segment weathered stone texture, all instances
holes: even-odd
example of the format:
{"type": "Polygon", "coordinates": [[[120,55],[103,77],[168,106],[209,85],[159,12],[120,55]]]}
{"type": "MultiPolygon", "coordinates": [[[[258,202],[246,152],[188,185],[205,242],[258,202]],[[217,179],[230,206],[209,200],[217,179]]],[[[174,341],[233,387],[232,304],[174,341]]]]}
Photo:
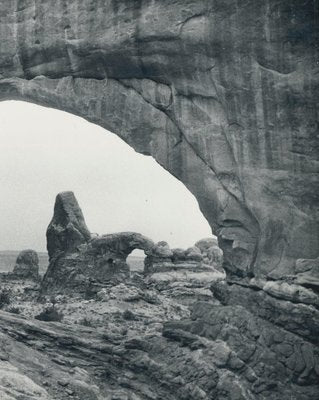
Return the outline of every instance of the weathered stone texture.
{"type": "Polygon", "coordinates": [[[295,259],[315,259],[318,255],[318,118],[316,107],[318,100],[318,26],[316,16],[318,6],[316,0],[219,1],[194,0],[132,1],[46,1],[20,0],[15,2],[2,0],[0,20],[0,98],[25,100],[71,112],[115,132],[138,151],[150,155],[185,184],[198,200],[201,210],[218,236],[225,258],[225,266],[230,274],[264,276],[276,270],[278,276],[294,272],[295,259]]]}

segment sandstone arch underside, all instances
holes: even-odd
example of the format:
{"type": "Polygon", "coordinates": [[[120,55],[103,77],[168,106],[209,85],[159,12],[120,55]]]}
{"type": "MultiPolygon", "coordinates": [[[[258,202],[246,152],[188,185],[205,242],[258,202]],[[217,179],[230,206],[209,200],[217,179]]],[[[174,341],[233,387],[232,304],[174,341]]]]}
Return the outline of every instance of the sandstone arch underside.
{"type": "Polygon", "coordinates": [[[0,100],[16,99],[28,101],[76,114],[117,134],[137,151],[152,156],[165,168],[183,182],[196,197],[202,212],[219,238],[225,257],[225,266],[229,274],[279,276],[293,272],[296,259],[312,259],[318,257],[318,118],[316,107],[318,100],[318,52],[316,46],[318,35],[316,17],[318,5],[315,1],[255,0],[175,0],[106,0],[100,1],[0,0],[0,100]]]}

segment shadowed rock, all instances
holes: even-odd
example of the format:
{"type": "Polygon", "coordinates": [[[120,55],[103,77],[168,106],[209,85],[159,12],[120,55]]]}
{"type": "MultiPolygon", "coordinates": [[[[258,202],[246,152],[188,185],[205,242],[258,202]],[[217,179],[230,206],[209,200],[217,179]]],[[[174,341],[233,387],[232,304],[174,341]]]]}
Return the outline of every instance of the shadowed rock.
{"type": "Polygon", "coordinates": [[[29,250],[24,250],[20,252],[16,260],[15,266],[13,270],[12,276],[18,278],[38,280],[39,276],[39,259],[37,253],[33,250],[27,249],[29,250]]]}
{"type": "Polygon", "coordinates": [[[53,217],[47,229],[47,247],[50,260],[55,255],[61,252],[73,252],[81,245],[86,243],[90,240],[91,235],[87,227],[81,210],[73,192],[70,191],[59,193],[56,198],[53,217]]]}

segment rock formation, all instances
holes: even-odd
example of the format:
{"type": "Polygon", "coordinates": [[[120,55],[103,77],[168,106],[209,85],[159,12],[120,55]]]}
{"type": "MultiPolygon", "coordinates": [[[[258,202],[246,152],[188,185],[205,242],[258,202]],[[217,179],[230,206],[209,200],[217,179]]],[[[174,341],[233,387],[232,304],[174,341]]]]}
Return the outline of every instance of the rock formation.
{"type": "Polygon", "coordinates": [[[1,100],[20,99],[71,112],[115,132],[137,151],[150,155],[185,184],[196,197],[203,213],[218,236],[222,248],[228,273],[244,276],[265,276],[275,270],[278,276],[294,273],[296,259],[315,259],[318,255],[319,232],[316,205],[318,201],[318,148],[316,104],[318,100],[318,84],[316,7],[314,0],[298,1],[275,0],[221,1],[187,0],[148,2],[120,0],[99,2],[83,1],[54,2],[47,0],[35,5],[32,0],[13,2],[1,0],[0,95],[1,100]]]}
{"type": "Polygon", "coordinates": [[[57,195],[55,202],[53,217],[47,229],[47,248],[50,259],[62,252],[68,253],[76,251],[79,246],[86,243],[90,240],[91,235],[86,225],[82,212],[74,195],[73,192],[62,192],[57,195]]]}
{"type": "MultiPolygon", "coordinates": [[[[208,259],[206,246],[202,245],[202,250],[196,245],[185,250],[180,248],[171,249],[167,243],[163,241],[152,246],[145,252],[147,256],[144,261],[144,273],[148,284],[152,285],[162,293],[169,297],[173,297],[184,304],[189,304],[202,299],[216,303],[210,290],[210,286],[213,282],[225,279],[225,274],[222,268],[222,260],[221,251],[214,248],[214,252],[219,255],[219,260],[215,259],[208,259]]],[[[199,243],[209,243],[208,247],[212,248],[212,243],[210,239],[205,239],[199,243]]],[[[217,247],[216,241],[212,239],[215,247],[217,247]]]]}
{"type": "MultiPolygon", "coordinates": [[[[102,346],[100,337],[73,340],[74,332],[60,332],[55,336],[49,331],[0,314],[7,327],[1,329],[16,338],[16,327],[20,330],[22,340],[37,344],[39,336],[56,352],[73,362],[75,347],[91,357],[105,375],[103,382],[121,382],[136,398],[197,399],[294,399],[309,400],[318,397],[318,268],[319,242],[318,115],[318,44],[317,3],[313,0],[249,0],[103,1],[0,1],[1,10],[0,79],[0,100],[24,100],[74,113],[117,134],[137,151],[152,156],[194,194],[223,251],[227,281],[212,284],[212,292],[221,304],[213,306],[207,302],[194,305],[192,319],[165,324],[163,339],[152,335],[144,342],[132,340],[119,346],[117,342],[102,346]],[[65,353],[65,342],[70,348],[70,353],[65,353]],[[56,338],[63,335],[62,345],[56,338]],[[145,386],[145,382],[152,382],[151,388],[145,386]]],[[[76,223],[71,227],[72,241],[68,242],[53,228],[53,237],[59,238],[49,250],[52,260],[68,259],[69,267],[60,271],[76,271],[83,255],[83,271],[87,265],[85,249],[91,247],[88,237],[76,223]]],[[[156,257],[172,256],[165,244],[157,245],[156,257]]],[[[182,251],[175,250],[175,258],[184,256],[182,251]]],[[[57,225],[67,232],[63,219],[57,225]]],[[[44,280],[48,282],[51,269],[44,280]]]]}
{"type": "Polygon", "coordinates": [[[199,241],[195,243],[195,247],[199,248],[201,252],[203,258],[202,260],[204,264],[212,265],[212,266],[218,270],[222,270],[223,258],[223,253],[218,245],[217,239],[213,238],[207,238],[199,241]]]}
{"type": "Polygon", "coordinates": [[[142,235],[138,233],[132,232],[122,232],[118,233],[110,234],[99,236],[93,239],[90,244],[91,250],[94,254],[102,256],[106,258],[109,257],[113,257],[115,260],[120,258],[125,261],[129,254],[130,254],[136,249],[147,251],[154,246],[153,241],[142,235]]]}
{"type": "Polygon", "coordinates": [[[54,214],[47,230],[47,244],[50,260],[49,266],[42,283],[42,289],[44,293],[50,291],[59,291],[63,292],[71,288],[85,292],[90,287],[111,281],[114,283],[124,281],[129,277],[130,271],[126,259],[133,250],[140,249],[146,251],[151,248],[154,244],[151,240],[138,233],[130,232],[124,232],[92,237],[86,225],[83,214],[73,193],[69,192],[64,192],[57,195],[54,210],[54,214]]]}
{"type": "Polygon", "coordinates": [[[145,274],[168,271],[169,270],[195,269],[199,271],[200,267],[212,270],[213,271],[218,270],[222,271],[223,257],[222,250],[218,247],[216,239],[212,238],[204,239],[198,242],[192,247],[185,250],[180,248],[170,249],[168,243],[162,241],[155,244],[145,251],[147,256],[145,259],[145,266],[144,270],[145,274]]]}
{"type": "MultiPolygon", "coordinates": [[[[194,380],[196,388],[192,387],[191,392],[180,392],[185,398],[198,399],[214,396],[219,400],[226,396],[230,399],[240,398],[275,399],[279,396],[288,400],[293,391],[298,399],[310,400],[318,394],[319,358],[318,340],[319,320],[319,300],[317,288],[318,261],[305,259],[296,261],[295,274],[282,277],[269,274],[267,278],[246,277],[240,272],[226,276],[221,273],[222,254],[214,238],[200,240],[190,249],[171,249],[165,241],[154,243],[140,234],[127,232],[99,236],[86,240],[73,240],[80,237],[77,233],[78,220],[85,226],[83,216],[72,193],[72,201],[66,201],[67,207],[62,207],[59,195],[53,218],[48,230],[52,233],[47,237],[54,245],[50,246],[51,252],[50,264],[42,284],[42,293],[69,293],[70,289],[76,292],[92,293],[98,300],[107,302],[125,292],[125,302],[145,301],[151,304],[163,302],[159,298],[172,299],[179,307],[192,306],[191,318],[174,319],[164,323],[163,338],[157,337],[152,345],[146,335],[138,345],[146,354],[151,366],[160,348],[169,360],[171,356],[173,382],[179,369],[173,360],[180,346],[185,349],[183,363],[191,358],[192,368],[199,368],[190,353],[199,351],[209,371],[209,380],[201,379],[201,372],[194,380]],[[143,249],[145,253],[145,279],[136,286],[129,279],[129,268],[125,259],[136,248],[143,249]],[[144,293],[146,289],[155,290],[156,295],[151,296],[144,293]],[[68,214],[60,212],[67,208],[68,214]]],[[[128,309],[124,319],[138,324],[138,317],[128,309]]],[[[149,380],[153,373],[147,369],[146,374],[149,380]]],[[[161,383],[161,371],[156,369],[161,383]]]]}
{"type": "Polygon", "coordinates": [[[57,194],[53,217],[47,231],[47,246],[50,258],[50,263],[42,283],[42,292],[64,292],[71,289],[77,292],[98,291],[103,284],[124,282],[130,277],[130,269],[126,261],[129,254],[136,249],[144,250],[146,254],[144,272],[147,276],[149,283],[154,283],[159,288],[166,290],[168,295],[186,297],[193,301],[197,298],[196,295],[212,298],[209,286],[212,282],[225,277],[217,269],[221,270],[222,258],[215,239],[207,239],[200,241],[197,245],[186,250],[180,249],[170,249],[169,245],[163,241],[156,244],[151,240],[140,234],[132,232],[123,232],[104,235],[89,238],[89,232],[80,208],[72,191],[57,194]],[[180,285],[180,289],[175,285],[180,285]]]}
{"type": "Polygon", "coordinates": [[[33,250],[22,250],[19,254],[16,260],[16,263],[12,274],[9,274],[13,277],[21,279],[25,279],[38,280],[39,278],[39,259],[37,253],[33,250]]]}

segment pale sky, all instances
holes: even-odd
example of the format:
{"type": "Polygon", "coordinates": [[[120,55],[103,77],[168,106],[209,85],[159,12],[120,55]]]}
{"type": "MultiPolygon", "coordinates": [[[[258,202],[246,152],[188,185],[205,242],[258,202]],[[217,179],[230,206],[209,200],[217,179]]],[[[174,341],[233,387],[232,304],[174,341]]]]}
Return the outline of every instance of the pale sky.
{"type": "Polygon", "coordinates": [[[91,232],[102,234],[124,231],[135,231],[143,234],[155,241],[165,240],[173,247],[187,248],[200,239],[211,235],[210,227],[200,212],[196,199],[184,186],[151,158],[137,153],[117,136],[76,116],[63,112],[23,102],[7,101],[0,103],[0,250],[19,250],[30,248],[40,251],[46,250],[46,229],[52,217],[55,197],[58,192],[72,190],[77,198],[91,232]]]}

